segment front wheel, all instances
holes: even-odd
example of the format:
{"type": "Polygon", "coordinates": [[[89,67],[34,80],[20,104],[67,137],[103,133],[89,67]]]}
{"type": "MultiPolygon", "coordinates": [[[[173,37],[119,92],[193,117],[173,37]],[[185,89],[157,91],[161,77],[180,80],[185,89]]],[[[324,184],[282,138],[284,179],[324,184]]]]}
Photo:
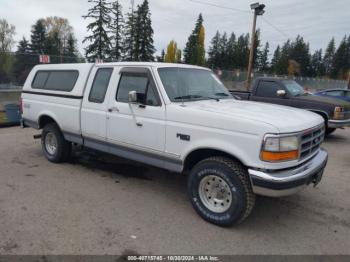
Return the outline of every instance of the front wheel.
{"type": "Polygon", "coordinates": [[[46,158],[51,162],[56,163],[60,163],[66,161],[70,157],[72,146],[70,142],[66,141],[62,133],[57,125],[53,123],[49,123],[43,128],[41,141],[42,145],[42,150],[46,158]]]}
{"type": "Polygon", "coordinates": [[[239,162],[223,157],[212,157],[202,161],[195,166],[191,172],[188,181],[188,189],[192,204],[197,213],[206,220],[214,224],[222,226],[228,226],[240,223],[249,216],[254,206],[255,198],[246,169],[239,162]]]}

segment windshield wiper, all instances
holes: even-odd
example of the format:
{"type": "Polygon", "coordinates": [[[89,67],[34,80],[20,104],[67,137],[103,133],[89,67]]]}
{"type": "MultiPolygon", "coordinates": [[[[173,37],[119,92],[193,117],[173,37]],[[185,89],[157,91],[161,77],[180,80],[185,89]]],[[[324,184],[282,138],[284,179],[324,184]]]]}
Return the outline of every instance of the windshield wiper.
{"type": "Polygon", "coordinates": [[[185,95],[183,96],[176,97],[173,99],[177,100],[188,99],[195,99],[202,98],[201,96],[197,95],[185,95]]]}
{"type": "Polygon", "coordinates": [[[189,99],[209,99],[214,100],[219,102],[221,100],[218,98],[210,97],[206,97],[198,95],[184,95],[186,96],[181,96],[173,98],[176,100],[189,99]]]}
{"type": "Polygon", "coordinates": [[[221,96],[228,97],[229,95],[229,94],[222,92],[220,93],[215,93],[216,96],[221,96]]]}

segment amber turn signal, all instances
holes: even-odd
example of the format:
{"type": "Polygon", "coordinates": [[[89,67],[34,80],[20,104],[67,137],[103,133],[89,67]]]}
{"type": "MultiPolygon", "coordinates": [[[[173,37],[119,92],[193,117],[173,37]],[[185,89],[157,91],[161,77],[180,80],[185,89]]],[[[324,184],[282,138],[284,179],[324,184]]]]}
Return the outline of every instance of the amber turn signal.
{"type": "Polygon", "coordinates": [[[262,152],[261,156],[262,160],[272,162],[286,161],[298,159],[299,153],[298,149],[293,151],[283,152],[276,152],[262,151],[262,152]]]}

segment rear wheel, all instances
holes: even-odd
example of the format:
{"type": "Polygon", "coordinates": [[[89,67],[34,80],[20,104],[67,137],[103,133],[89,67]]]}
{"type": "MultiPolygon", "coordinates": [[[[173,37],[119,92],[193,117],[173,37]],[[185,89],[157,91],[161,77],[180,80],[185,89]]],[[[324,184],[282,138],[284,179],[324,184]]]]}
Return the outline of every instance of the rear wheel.
{"type": "Polygon", "coordinates": [[[248,217],[252,210],[255,202],[255,196],[252,190],[249,178],[246,170],[239,162],[223,157],[212,157],[202,161],[195,166],[191,172],[188,181],[188,189],[192,204],[194,208],[201,217],[210,222],[222,226],[228,226],[239,223],[248,217]]]}
{"type": "Polygon", "coordinates": [[[56,163],[60,163],[65,161],[69,158],[71,153],[72,147],[71,143],[65,140],[63,135],[58,126],[53,123],[49,123],[43,128],[41,141],[42,145],[42,150],[46,158],[50,161],[56,163]]]}

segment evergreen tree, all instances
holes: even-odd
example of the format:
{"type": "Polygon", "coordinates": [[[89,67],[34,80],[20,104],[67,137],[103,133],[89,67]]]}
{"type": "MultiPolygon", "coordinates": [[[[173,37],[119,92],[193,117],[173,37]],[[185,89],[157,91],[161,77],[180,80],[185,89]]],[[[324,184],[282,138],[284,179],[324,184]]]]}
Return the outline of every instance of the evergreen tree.
{"type": "Polygon", "coordinates": [[[31,34],[31,46],[30,44],[31,50],[32,52],[38,54],[43,54],[47,53],[47,44],[48,46],[47,40],[47,36],[45,27],[43,19],[39,19],[32,27],[31,34]]]}
{"type": "Polygon", "coordinates": [[[309,44],[304,41],[303,37],[302,37],[298,35],[295,40],[291,45],[291,49],[288,58],[296,61],[300,66],[300,74],[303,76],[308,76],[310,71],[310,59],[309,44]]]}
{"type": "Polygon", "coordinates": [[[138,57],[135,57],[137,61],[154,61],[154,55],[155,51],[153,36],[154,32],[152,26],[151,15],[149,7],[149,3],[148,0],[144,0],[142,4],[138,7],[136,21],[136,39],[137,43],[136,47],[138,50],[138,57]]]}
{"type": "Polygon", "coordinates": [[[327,47],[325,53],[323,60],[324,68],[325,68],[325,72],[326,76],[330,76],[333,70],[333,61],[335,53],[335,42],[334,38],[332,38],[327,47]]]}
{"type": "Polygon", "coordinates": [[[348,71],[350,68],[349,59],[350,61],[350,48],[347,37],[345,36],[342,40],[338,47],[336,52],[335,53],[334,58],[332,63],[333,65],[333,69],[331,74],[332,78],[345,79],[347,78],[348,71]]]}
{"type": "Polygon", "coordinates": [[[165,60],[165,51],[163,48],[161,55],[162,62],[166,61],[165,60]]]}
{"type": "Polygon", "coordinates": [[[324,76],[325,72],[322,55],[322,49],[318,50],[317,49],[311,57],[310,75],[312,77],[320,77],[324,76]]]}
{"type": "Polygon", "coordinates": [[[267,72],[269,68],[269,63],[268,59],[269,53],[269,44],[267,41],[266,43],[263,50],[259,51],[257,59],[257,67],[258,71],[263,72],[267,72]]]}
{"type": "Polygon", "coordinates": [[[225,31],[224,33],[220,39],[219,44],[219,58],[218,67],[224,69],[228,69],[228,60],[229,62],[227,55],[227,47],[228,43],[227,34],[225,31]]]}
{"type": "Polygon", "coordinates": [[[127,14],[127,17],[126,22],[124,27],[124,31],[123,52],[123,60],[127,61],[131,61],[136,60],[135,57],[138,56],[136,48],[135,26],[136,22],[136,12],[132,10],[132,11],[127,14]]]}
{"type": "Polygon", "coordinates": [[[148,0],[144,0],[142,4],[137,6],[137,10],[131,12],[127,14],[127,19],[125,24],[124,39],[124,60],[131,61],[154,61],[154,52],[155,52],[153,36],[154,32],[152,27],[151,16],[148,0]]]}
{"type": "Polygon", "coordinates": [[[218,30],[213,38],[212,38],[208,53],[208,63],[211,68],[221,68],[220,59],[220,44],[221,36],[218,30]]]}
{"type": "Polygon", "coordinates": [[[74,63],[78,62],[78,57],[76,43],[77,42],[73,34],[71,34],[68,36],[67,45],[64,52],[65,57],[65,61],[70,63],[74,63]]]}
{"type": "Polygon", "coordinates": [[[35,64],[33,60],[33,56],[30,54],[31,50],[29,42],[24,36],[21,41],[19,41],[16,53],[16,61],[14,65],[14,76],[16,80],[19,84],[23,84],[25,81],[30,71],[35,64]]]}
{"type": "Polygon", "coordinates": [[[280,55],[280,59],[278,60],[276,65],[276,69],[275,73],[279,75],[287,75],[288,73],[288,69],[290,57],[291,49],[292,48],[291,41],[288,39],[283,45],[281,49],[280,55]]]}
{"type": "Polygon", "coordinates": [[[281,57],[281,49],[279,45],[278,45],[275,50],[273,56],[271,60],[271,72],[275,74],[279,71],[279,65],[281,57]]]}
{"type": "Polygon", "coordinates": [[[123,52],[122,47],[122,43],[123,25],[124,21],[122,11],[122,7],[118,0],[112,3],[111,13],[113,14],[112,20],[109,26],[109,28],[112,34],[111,41],[112,39],[112,48],[111,53],[110,55],[113,60],[117,60],[117,61],[121,60],[122,52],[123,52]]]}
{"type": "Polygon", "coordinates": [[[242,35],[238,37],[236,46],[235,50],[236,58],[236,65],[237,67],[242,69],[246,69],[248,65],[249,53],[249,34],[244,35],[243,33],[242,35]]]}
{"type": "Polygon", "coordinates": [[[182,51],[179,49],[177,49],[176,56],[176,63],[182,63],[182,51]]]}
{"type": "Polygon", "coordinates": [[[93,7],[90,8],[87,15],[83,16],[84,19],[89,18],[93,20],[86,28],[92,33],[84,39],[82,43],[88,42],[89,44],[85,49],[87,57],[89,61],[93,61],[96,59],[106,59],[110,57],[111,44],[107,29],[110,27],[111,20],[110,15],[110,9],[106,0],[88,0],[88,2],[93,4],[93,7]]]}
{"type": "Polygon", "coordinates": [[[257,30],[256,31],[255,36],[255,40],[253,52],[253,64],[256,69],[258,65],[258,58],[260,51],[260,46],[261,42],[260,37],[260,29],[259,29],[257,30]]]}
{"type": "Polygon", "coordinates": [[[159,62],[165,62],[165,54],[166,56],[165,51],[166,50],[162,49],[161,55],[156,57],[156,61],[159,62]]]}
{"type": "Polygon", "coordinates": [[[200,63],[200,61],[198,61],[199,55],[199,34],[203,24],[203,18],[201,13],[198,18],[194,29],[189,37],[184,50],[184,62],[187,64],[191,64],[196,65],[200,63]]]}
{"type": "Polygon", "coordinates": [[[234,33],[231,33],[231,35],[228,41],[226,49],[227,54],[227,68],[230,69],[234,69],[236,66],[236,37],[234,33]]]}

